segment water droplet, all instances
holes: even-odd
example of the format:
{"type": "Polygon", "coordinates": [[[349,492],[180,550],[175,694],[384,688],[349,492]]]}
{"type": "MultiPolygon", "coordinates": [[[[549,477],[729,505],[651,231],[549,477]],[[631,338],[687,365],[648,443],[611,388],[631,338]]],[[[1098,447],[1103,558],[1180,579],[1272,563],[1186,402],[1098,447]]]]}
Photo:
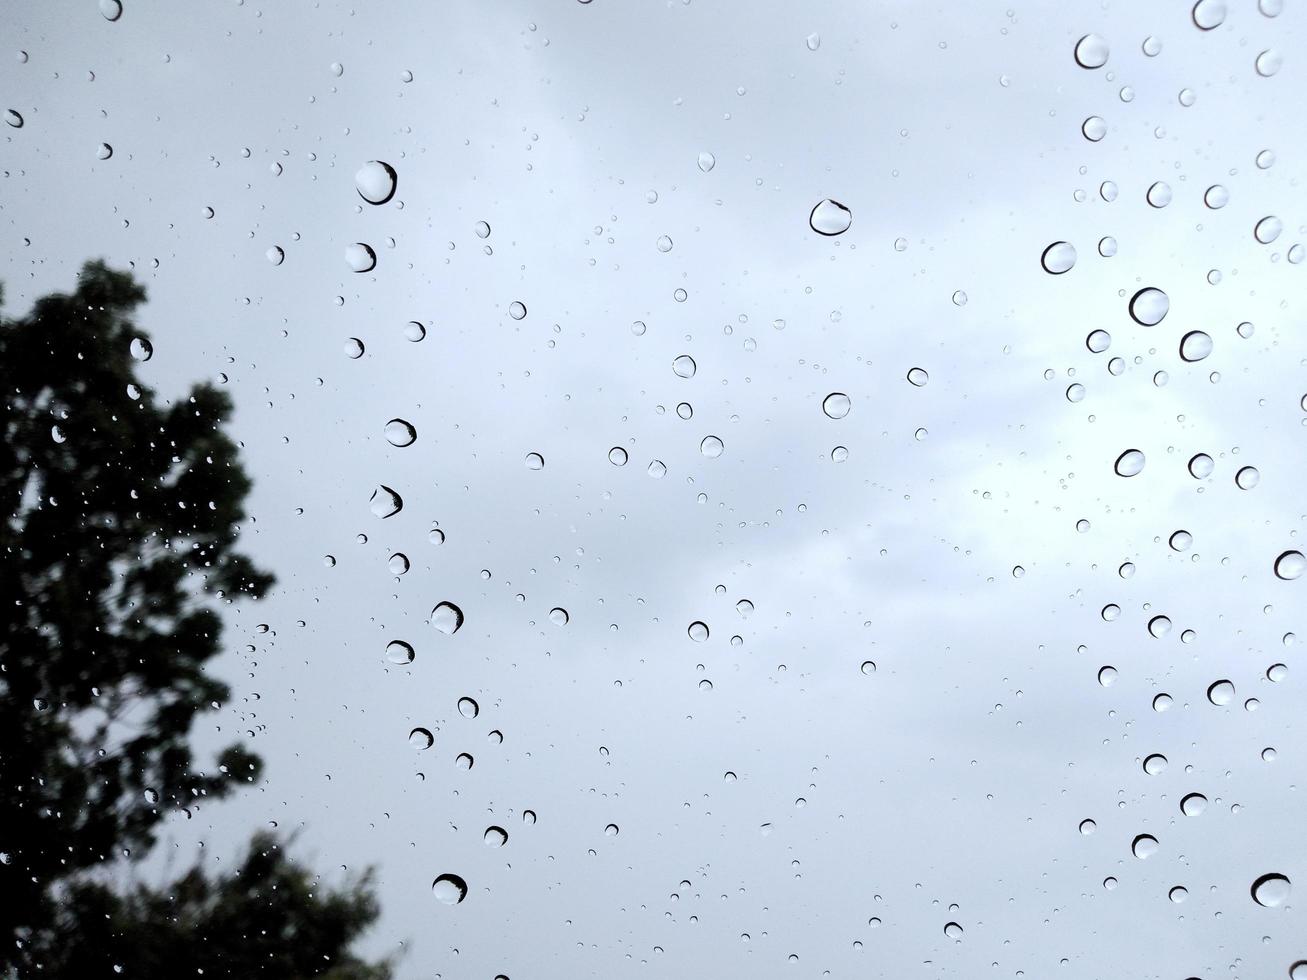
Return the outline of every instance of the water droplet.
{"type": "Polygon", "coordinates": [[[917,387],[923,387],[929,382],[929,376],[926,370],[919,367],[913,367],[908,372],[906,377],[909,383],[917,387]]]}
{"type": "Polygon", "coordinates": [[[661,479],[667,473],[667,467],[661,460],[652,460],[647,469],[647,475],[655,479],[661,479]]]}
{"type": "Polygon", "coordinates": [[[1173,886],[1168,893],[1168,897],[1171,902],[1177,904],[1183,903],[1188,898],[1188,892],[1186,888],[1182,886],[1173,886]]]}
{"type": "Polygon", "coordinates": [[[944,932],[945,936],[956,941],[963,937],[964,931],[962,927],[956,922],[947,922],[944,928],[944,932]]]}
{"type": "Polygon", "coordinates": [[[446,873],[439,876],[433,881],[432,890],[434,897],[440,902],[447,905],[455,905],[460,903],[465,899],[468,889],[465,881],[459,875],[446,873]]]}
{"type": "Polygon", "coordinates": [[[24,117],[16,110],[11,108],[6,110],[5,115],[5,120],[6,124],[13,128],[21,128],[24,124],[24,117]]]}
{"type": "Polygon", "coordinates": [[[1261,876],[1252,883],[1250,890],[1252,898],[1258,905],[1269,908],[1274,908],[1282,905],[1289,899],[1291,892],[1291,881],[1285,875],[1277,873],[1269,873],[1261,876]]]}
{"type": "Polygon", "coordinates": [[[1258,54],[1255,60],[1254,65],[1257,74],[1263,77],[1270,77],[1276,74],[1282,66],[1283,60],[1279,52],[1274,49],[1267,49],[1258,54]]]}
{"type": "Polygon", "coordinates": [[[115,22],[122,16],[123,10],[122,3],[118,0],[99,0],[99,10],[104,19],[110,22],[115,22]]]}
{"type": "Polygon", "coordinates": [[[462,627],[464,620],[464,615],[460,607],[448,601],[443,601],[434,607],[430,616],[430,623],[438,631],[447,635],[453,635],[462,627]]]}
{"type": "Polygon", "coordinates": [[[1281,220],[1277,216],[1269,215],[1259,220],[1254,229],[1254,236],[1260,244],[1269,244],[1275,241],[1281,234],[1283,227],[1281,220]]]}
{"type": "Polygon", "coordinates": [[[370,510],[376,516],[383,519],[388,518],[402,510],[403,504],[401,496],[391,488],[379,484],[370,497],[370,510]]]}
{"type": "Polygon", "coordinates": [[[820,35],[814,31],[805,38],[805,44],[808,50],[814,52],[820,48],[821,40],[820,35]]]}
{"type": "Polygon", "coordinates": [[[430,749],[434,742],[434,738],[432,734],[428,729],[420,727],[415,727],[410,732],[408,736],[409,745],[413,748],[419,751],[430,749]]]}
{"type": "Polygon", "coordinates": [[[1081,821],[1078,826],[1079,833],[1084,836],[1090,836],[1096,831],[1097,826],[1095,821],[1087,818],[1081,821]]]}
{"type": "Polygon", "coordinates": [[[350,269],[356,273],[365,273],[374,269],[376,265],[376,253],[368,244],[355,242],[347,246],[345,250],[345,260],[350,269]]]}
{"type": "Polygon", "coordinates": [[[1084,69],[1097,69],[1102,67],[1107,63],[1110,53],[1110,46],[1106,39],[1099,35],[1091,33],[1085,35],[1079,39],[1074,48],[1074,59],[1084,69]]]}
{"type": "Polygon", "coordinates": [[[154,350],[152,344],[148,339],[138,336],[131,341],[129,345],[129,353],[132,358],[140,362],[144,362],[148,361],[152,358],[154,350]]]}
{"type": "Polygon", "coordinates": [[[1107,123],[1102,117],[1096,115],[1086,118],[1082,124],[1082,133],[1087,140],[1093,142],[1099,142],[1104,138],[1107,132],[1107,123]]]}
{"type": "Polygon", "coordinates": [[[1282,663],[1277,663],[1270,666],[1266,672],[1266,676],[1271,682],[1276,683],[1283,681],[1287,677],[1288,671],[1288,666],[1282,663]]]}
{"type": "Polygon", "coordinates": [[[1063,274],[1073,268],[1076,262],[1077,256],[1076,250],[1069,242],[1059,241],[1048,245],[1041,256],[1041,264],[1048,273],[1055,275],[1063,274]]]}
{"type": "Polygon", "coordinates": [[[1169,617],[1162,615],[1151,617],[1147,625],[1148,632],[1155,638],[1162,638],[1171,632],[1173,624],[1169,617]]]}
{"type": "Polygon", "coordinates": [[[1142,767],[1146,774],[1151,775],[1159,775],[1167,769],[1168,762],[1167,758],[1163,755],[1159,753],[1154,753],[1146,757],[1143,761],[1142,767]]]}
{"type": "Polygon", "coordinates": [[[1222,185],[1216,184],[1209,187],[1204,194],[1204,203],[1210,209],[1217,210],[1223,208],[1228,204],[1230,196],[1228,189],[1222,185]]]}
{"type": "Polygon", "coordinates": [[[1296,550],[1288,550],[1281,553],[1274,562],[1274,572],[1277,577],[1286,581],[1299,579],[1307,569],[1307,560],[1301,552],[1296,550]]]}
{"type": "Polygon", "coordinates": [[[810,213],[809,222],[811,229],[820,235],[831,237],[839,235],[847,231],[851,225],[852,218],[851,211],[842,203],[829,199],[823,199],[815,205],[810,213]]]}
{"type": "Polygon", "coordinates": [[[658,251],[662,253],[669,253],[673,248],[673,240],[668,236],[664,235],[657,238],[655,244],[658,251]]]}
{"type": "Polygon", "coordinates": [[[491,233],[491,228],[489,224],[483,220],[474,223],[474,232],[479,239],[487,239],[491,233]]]}
{"type": "Polygon", "coordinates": [[[1114,468],[1117,475],[1123,477],[1134,477],[1144,470],[1146,460],[1143,452],[1137,449],[1129,449],[1119,455],[1114,464],[1114,468]]]}
{"type": "Polygon", "coordinates": [[[1190,793],[1181,798],[1180,805],[1181,812],[1186,816],[1193,817],[1200,816],[1205,810],[1208,804],[1207,798],[1202,793],[1190,793]]]}
{"type": "Polygon", "coordinates": [[[1193,330],[1185,334],[1180,341],[1179,352],[1182,359],[1187,362],[1195,362],[1203,360],[1212,353],[1214,344],[1212,337],[1208,334],[1200,330],[1193,330]]]}
{"type": "Polygon", "coordinates": [[[1301,960],[1292,964],[1289,969],[1290,980],[1307,980],[1307,960],[1301,960]]]}
{"type": "Polygon", "coordinates": [[[479,705],[475,700],[469,697],[461,697],[457,702],[457,709],[462,716],[469,719],[473,719],[477,717],[479,713],[479,705]]]}
{"type": "Polygon", "coordinates": [[[483,841],[486,846],[498,848],[503,846],[508,841],[508,833],[501,827],[492,825],[487,828],[483,835],[483,841]]]}
{"type": "Polygon", "coordinates": [[[608,837],[616,837],[619,833],[619,827],[615,824],[609,823],[604,829],[604,834],[608,837]]]}
{"type": "Polygon", "coordinates": [[[534,810],[527,809],[523,811],[522,816],[523,822],[528,825],[534,825],[537,821],[537,816],[534,810]]]}
{"type": "Polygon", "coordinates": [[[849,457],[849,450],[843,446],[836,446],[831,450],[830,457],[833,463],[842,463],[847,461],[849,457]]]}
{"type": "Polygon", "coordinates": [[[398,665],[406,665],[412,663],[415,659],[415,649],[408,643],[401,640],[393,640],[388,643],[385,652],[386,658],[390,663],[398,665]]]}
{"type": "Polygon", "coordinates": [[[1098,241],[1098,251],[1101,256],[1107,258],[1115,256],[1118,250],[1118,244],[1115,238],[1110,236],[1106,236],[1098,241]]]}
{"type": "Polygon", "coordinates": [[[1191,533],[1186,530],[1178,530],[1173,532],[1169,539],[1169,545],[1174,551],[1181,552],[1187,551],[1191,548],[1193,541],[1193,537],[1191,533]]]}
{"type": "Polygon", "coordinates": [[[373,160],[365,163],[356,173],[354,179],[357,192],[364,201],[373,205],[384,205],[394,196],[397,186],[397,173],[391,165],[382,161],[373,160]]]}
{"type": "Polygon", "coordinates": [[[709,637],[709,629],[707,625],[701,621],[694,621],[688,627],[687,632],[690,639],[696,642],[705,642],[709,637]]]}
{"type": "Polygon", "coordinates": [[[513,301],[509,304],[508,311],[511,318],[518,321],[523,320],[527,314],[527,308],[521,301],[513,301]]]}
{"type": "Polygon", "coordinates": [[[459,753],[455,759],[455,768],[464,771],[470,770],[474,764],[474,757],[469,753],[459,753]]]}
{"type": "Polygon", "coordinates": [[[1230,703],[1234,699],[1236,692],[1234,684],[1227,679],[1222,679],[1211,684],[1207,689],[1206,696],[1210,703],[1216,706],[1223,706],[1230,703]]]}
{"type": "Polygon", "coordinates": [[[1100,329],[1095,329],[1088,334],[1085,341],[1087,349],[1094,353],[1102,353],[1109,349],[1111,344],[1111,336],[1107,331],[1100,329]]]}
{"type": "Polygon", "coordinates": [[[962,307],[966,305],[968,301],[968,296],[963,290],[957,290],[952,294],[951,299],[952,302],[955,306],[962,307]]]}
{"type": "Polygon", "coordinates": [[[704,173],[708,173],[715,167],[716,159],[713,153],[707,151],[703,151],[698,154],[697,161],[698,168],[704,173]]]}
{"type": "Polygon", "coordinates": [[[416,343],[422,341],[426,335],[426,329],[423,324],[417,321],[408,321],[403,328],[403,333],[406,340],[416,343]]]}
{"type": "Polygon", "coordinates": [[[527,454],[524,459],[524,463],[528,469],[536,471],[543,470],[545,463],[543,456],[538,453],[533,452],[527,454]]]}
{"type": "Polygon", "coordinates": [[[1141,47],[1144,54],[1149,57],[1155,57],[1161,53],[1163,45],[1159,39],[1150,35],[1143,40],[1141,47]]]}
{"type": "Polygon", "coordinates": [[[621,447],[612,447],[607,454],[609,462],[616,466],[624,466],[628,461],[628,453],[621,447]]]}
{"type": "Polygon", "coordinates": [[[1134,856],[1142,861],[1156,854],[1159,849],[1159,844],[1156,838],[1149,834],[1139,834],[1132,842],[1131,849],[1134,856]]]}
{"type": "Polygon", "coordinates": [[[1119,194],[1119,187],[1114,181],[1106,180],[1100,184],[1099,192],[1101,197],[1105,202],[1110,203],[1114,202],[1117,198],[1119,194]]]}
{"type": "Polygon", "coordinates": [[[1154,697],[1152,704],[1154,711],[1161,713],[1168,711],[1172,706],[1173,700],[1169,694],[1161,693],[1154,697]]]}
{"type": "Polygon", "coordinates": [[[365,353],[365,347],[363,343],[360,339],[351,337],[346,340],[343,346],[344,353],[352,359],[358,359],[365,353]]]}
{"type": "Polygon", "coordinates": [[[1215,467],[1214,459],[1205,453],[1198,453],[1190,458],[1187,465],[1190,473],[1195,479],[1205,479],[1211,475],[1215,467]]]}
{"type": "Polygon", "coordinates": [[[1159,209],[1167,207],[1172,201],[1173,193],[1169,184],[1163,181],[1158,181],[1150,185],[1146,193],[1147,203],[1154,208],[1159,209]]]}
{"type": "Polygon", "coordinates": [[[1165,292],[1155,287],[1147,287],[1136,292],[1129,302],[1129,313],[1136,322],[1145,327],[1155,326],[1163,320],[1169,311],[1169,298],[1165,292]]]}
{"type": "Polygon", "coordinates": [[[1225,21],[1227,14],[1227,5],[1225,0],[1197,0],[1192,10],[1192,17],[1196,26],[1203,30],[1211,30],[1219,26],[1225,21]]]}
{"type": "Polygon", "coordinates": [[[274,245],[268,248],[265,253],[265,257],[269,263],[275,266],[279,266],[284,262],[285,254],[284,250],[279,246],[274,245]]]}
{"type": "Polygon", "coordinates": [[[1119,618],[1121,611],[1120,605],[1114,603],[1110,603],[1103,606],[1100,612],[1100,618],[1106,622],[1114,622],[1119,618]]]}
{"type": "Polygon", "coordinates": [[[409,559],[403,553],[397,552],[388,557],[387,567],[391,574],[398,576],[405,574],[409,571],[410,567],[409,559]]]}
{"type": "Polygon", "coordinates": [[[1118,883],[1116,877],[1109,876],[1103,880],[1103,886],[1106,890],[1111,891],[1115,889],[1118,883]]]}
{"type": "Polygon", "coordinates": [[[1097,678],[1100,685],[1106,688],[1112,686],[1115,682],[1118,676],[1118,671],[1114,666],[1106,665],[1101,667],[1097,674],[1097,678]]]}
{"type": "Polygon", "coordinates": [[[565,626],[570,622],[570,617],[567,611],[561,607],[553,607],[548,614],[551,622],[557,626],[565,626]]]}
{"type": "Polygon", "coordinates": [[[851,400],[846,394],[839,392],[834,392],[827,395],[822,402],[822,410],[827,417],[833,420],[841,419],[847,416],[851,410],[851,400]]]}
{"type": "Polygon", "coordinates": [[[675,358],[672,365],[674,373],[679,377],[688,379],[693,377],[698,369],[695,361],[689,354],[682,354],[675,358]]]}
{"type": "Polygon", "coordinates": [[[713,435],[708,435],[703,438],[700,444],[700,451],[702,455],[708,458],[717,458],[721,456],[724,451],[724,444],[719,438],[713,435]]]}
{"type": "Polygon", "coordinates": [[[390,444],[396,447],[406,447],[411,445],[415,442],[417,435],[415,427],[407,421],[399,418],[394,418],[387,422],[383,430],[385,437],[390,444]]]}
{"type": "Polygon", "coordinates": [[[1239,469],[1235,476],[1235,482],[1238,487],[1243,490],[1250,490],[1255,488],[1260,482],[1260,473],[1254,466],[1246,466],[1239,469]]]}

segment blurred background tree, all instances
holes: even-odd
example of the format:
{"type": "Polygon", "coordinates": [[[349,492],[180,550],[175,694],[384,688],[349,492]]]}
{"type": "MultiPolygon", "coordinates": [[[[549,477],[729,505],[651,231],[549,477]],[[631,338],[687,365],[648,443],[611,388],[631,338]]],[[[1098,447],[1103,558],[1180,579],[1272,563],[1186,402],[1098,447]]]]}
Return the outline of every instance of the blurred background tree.
{"type": "Polygon", "coordinates": [[[96,872],[114,861],[144,857],[167,813],[217,799],[260,775],[259,758],[234,743],[209,767],[194,760],[188,741],[196,715],[222,706],[230,691],[204,669],[221,648],[219,606],[266,593],[274,580],[235,549],[250,481],[222,424],[233,408],[226,394],[205,383],[175,402],[161,404],[136,375],[136,364],[152,356],[149,338],[130,319],[146,293],[130,276],[93,261],[84,266],[75,292],[42,297],[25,318],[0,320],[0,369],[5,435],[0,453],[0,485],[6,516],[0,530],[0,882],[0,963],[6,976],[86,977],[227,976],[378,978],[389,976],[388,963],[368,965],[350,955],[347,948],[378,916],[368,877],[326,893],[268,835],[255,836],[247,859],[230,875],[209,879],[199,866],[159,892],[142,885],[116,895],[96,872]]]}

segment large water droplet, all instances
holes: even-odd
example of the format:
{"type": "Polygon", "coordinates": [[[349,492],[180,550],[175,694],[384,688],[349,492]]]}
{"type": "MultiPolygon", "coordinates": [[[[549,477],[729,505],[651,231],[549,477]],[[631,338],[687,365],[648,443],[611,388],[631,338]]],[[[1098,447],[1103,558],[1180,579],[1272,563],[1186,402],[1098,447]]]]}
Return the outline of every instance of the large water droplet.
{"type": "Polygon", "coordinates": [[[1208,803],[1207,798],[1202,793],[1190,793],[1181,798],[1180,805],[1181,812],[1186,816],[1193,817],[1199,816],[1206,810],[1208,803]]]}
{"type": "Polygon", "coordinates": [[[469,719],[473,719],[477,717],[479,713],[479,705],[475,700],[469,697],[461,697],[457,702],[457,709],[462,716],[469,719]]]}
{"type": "Polygon", "coordinates": [[[24,124],[23,116],[16,110],[11,108],[6,110],[5,115],[5,120],[6,124],[13,128],[21,128],[24,124]]]}
{"type": "Polygon", "coordinates": [[[428,729],[421,727],[415,727],[410,732],[408,738],[408,742],[411,747],[419,751],[427,750],[433,745],[434,741],[433,735],[428,729]]]}
{"type": "Polygon", "coordinates": [[[1168,762],[1167,758],[1163,755],[1159,753],[1149,754],[1143,761],[1142,767],[1145,772],[1150,775],[1159,775],[1167,769],[1168,762]]]}
{"type": "Polygon", "coordinates": [[[1086,338],[1086,346],[1092,353],[1102,353],[1109,349],[1111,344],[1111,336],[1107,331],[1100,329],[1095,329],[1088,334],[1086,338]]]}
{"type": "Polygon", "coordinates": [[[527,468],[531,470],[543,470],[545,463],[543,456],[538,453],[533,452],[526,455],[524,461],[527,468]]]}
{"type": "Polygon", "coordinates": [[[1285,581],[1299,579],[1307,569],[1307,560],[1301,552],[1296,550],[1288,550],[1281,553],[1274,562],[1274,572],[1277,577],[1285,581]]]}
{"type": "Polygon", "coordinates": [[[356,173],[354,178],[356,189],[361,198],[371,205],[383,205],[392,199],[397,187],[397,174],[393,167],[382,161],[373,160],[365,163],[356,173]]]}
{"type": "Polygon", "coordinates": [[[1260,473],[1256,467],[1250,466],[1246,466],[1239,469],[1235,476],[1235,482],[1238,487],[1243,490],[1252,490],[1260,483],[1260,473]]]}
{"type": "Polygon", "coordinates": [[[1137,475],[1144,469],[1146,460],[1143,452],[1137,449],[1129,449],[1119,455],[1114,464],[1114,468],[1117,475],[1123,477],[1132,477],[1137,475]]]}
{"type": "Polygon", "coordinates": [[[1149,834],[1139,834],[1132,842],[1131,849],[1134,856],[1139,859],[1144,860],[1154,855],[1159,849],[1159,843],[1155,837],[1149,834]]]}
{"type": "Polygon", "coordinates": [[[688,379],[693,377],[697,370],[697,365],[694,359],[688,354],[682,354],[675,358],[672,365],[674,373],[679,377],[688,379]]]}
{"type": "Polygon", "coordinates": [[[441,601],[432,611],[430,618],[431,625],[440,632],[447,635],[453,635],[462,627],[464,620],[464,615],[459,606],[447,601],[441,601]]]}
{"type": "Polygon", "coordinates": [[[687,632],[690,639],[696,642],[705,642],[709,637],[709,629],[707,625],[701,621],[694,621],[688,627],[687,632]]]}
{"type": "Polygon", "coordinates": [[[944,932],[945,936],[956,941],[961,939],[964,934],[963,927],[957,922],[948,922],[944,927],[944,932]]]}
{"type": "Polygon", "coordinates": [[[1276,49],[1267,49],[1258,54],[1254,62],[1254,67],[1257,74],[1263,77],[1271,77],[1278,73],[1283,64],[1283,58],[1276,49]]]}
{"type": "Polygon", "coordinates": [[[625,449],[621,447],[612,447],[607,454],[610,462],[615,466],[624,466],[628,461],[628,455],[625,449]]]}
{"type": "Polygon", "coordinates": [[[848,395],[841,392],[834,392],[827,395],[822,402],[822,409],[825,415],[834,420],[842,419],[848,415],[851,410],[851,401],[848,395]]]}
{"type": "Polygon", "coordinates": [[[415,658],[415,649],[408,643],[401,640],[392,640],[387,645],[385,652],[386,658],[390,663],[398,665],[406,665],[412,663],[415,658]]]}
{"type": "Polygon", "coordinates": [[[1175,904],[1181,904],[1188,898],[1188,890],[1183,886],[1174,886],[1168,892],[1168,897],[1171,902],[1175,904]]]}
{"type": "Polygon", "coordinates": [[[378,485],[371,495],[370,502],[370,511],[379,518],[388,518],[401,511],[403,506],[402,498],[396,491],[384,485],[378,485]]]}
{"type": "Polygon", "coordinates": [[[455,874],[446,873],[439,876],[433,881],[432,890],[434,897],[443,904],[454,905],[461,903],[465,898],[468,890],[466,883],[461,877],[455,874]]]}
{"type": "Polygon", "coordinates": [[[406,447],[411,445],[415,442],[417,435],[415,427],[407,421],[399,418],[394,418],[387,422],[383,430],[385,437],[390,444],[397,447],[406,447]]]}
{"type": "Polygon", "coordinates": [[[1269,244],[1277,240],[1283,229],[1283,223],[1277,216],[1269,215],[1259,220],[1254,227],[1254,237],[1260,244],[1269,244]]]}
{"type": "Polygon", "coordinates": [[[1150,185],[1146,193],[1147,203],[1154,208],[1161,209],[1166,207],[1171,203],[1173,196],[1172,189],[1169,184],[1163,181],[1158,181],[1150,185]]]}
{"type": "Polygon", "coordinates": [[[604,831],[605,836],[614,837],[619,834],[619,827],[615,824],[611,823],[605,826],[604,831]]]}
{"type": "Polygon", "coordinates": [[[1102,117],[1094,115],[1085,119],[1082,124],[1082,133],[1087,140],[1091,142],[1099,142],[1104,138],[1107,132],[1107,123],[1102,117]]]}
{"type": "Polygon", "coordinates": [[[1155,287],[1147,287],[1136,292],[1129,302],[1129,313],[1134,320],[1141,325],[1149,327],[1154,326],[1161,322],[1169,311],[1169,299],[1166,293],[1155,287]]]}
{"type": "Polygon", "coordinates": [[[714,435],[708,435],[701,440],[700,447],[700,451],[702,455],[708,458],[717,458],[721,456],[724,451],[724,442],[714,435]]]}
{"type": "Polygon", "coordinates": [[[1091,33],[1085,35],[1079,39],[1074,48],[1074,59],[1084,69],[1097,69],[1102,67],[1107,63],[1110,53],[1109,43],[1100,35],[1091,33]]]}
{"type": "Polygon", "coordinates": [[[1041,264],[1048,273],[1055,275],[1063,274],[1073,268],[1076,262],[1077,256],[1076,250],[1069,242],[1059,241],[1048,245],[1041,256],[1041,264]]]}
{"type": "Polygon", "coordinates": [[[1211,684],[1207,689],[1206,696],[1210,703],[1217,706],[1223,706],[1229,704],[1235,697],[1236,689],[1233,683],[1227,679],[1221,679],[1211,684]]]}
{"type": "Polygon", "coordinates": [[[508,311],[511,318],[519,321],[524,319],[527,314],[527,309],[524,303],[520,301],[513,301],[509,303],[508,311]]]}
{"type": "Polygon", "coordinates": [[[507,832],[501,827],[492,825],[487,828],[483,835],[483,841],[486,846],[498,848],[506,844],[508,837],[507,832]]]}
{"type": "Polygon", "coordinates": [[[929,376],[927,371],[919,367],[913,367],[908,372],[906,377],[909,383],[917,387],[923,387],[929,382],[929,376]]]}
{"type": "Polygon", "coordinates": [[[1188,469],[1191,475],[1196,479],[1205,479],[1211,475],[1215,467],[1214,459],[1205,453],[1199,453],[1192,456],[1188,462],[1188,469]]]}
{"type": "Polygon", "coordinates": [[[851,225],[852,218],[851,211],[841,203],[830,199],[823,199],[814,206],[810,214],[809,221],[811,229],[821,235],[829,237],[836,236],[846,232],[851,225]]]}
{"type": "Polygon", "coordinates": [[[1291,883],[1289,878],[1282,874],[1276,873],[1271,873],[1260,876],[1252,883],[1250,891],[1253,900],[1259,905],[1270,908],[1280,907],[1289,899],[1291,892],[1291,883]]]}
{"type": "Polygon", "coordinates": [[[345,250],[345,260],[350,269],[356,273],[365,273],[375,268],[376,264],[376,253],[368,244],[355,242],[347,246],[345,250]]]}
{"type": "Polygon", "coordinates": [[[549,615],[550,622],[557,626],[565,626],[569,623],[570,619],[568,612],[562,607],[555,607],[550,610],[549,615]]]}
{"type": "Polygon", "coordinates": [[[1188,551],[1192,547],[1193,537],[1189,531],[1181,529],[1173,532],[1168,541],[1169,545],[1173,551],[1182,552],[1188,551]]]}
{"type": "Polygon", "coordinates": [[[138,336],[133,339],[129,345],[129,353],[132,358],[140,362],[144,362],[148,361],[152,358],[154,351],[152,344],[148,339],[138,336]]]}
{"type": "Polygon", "coordinates": [[[120,0],[99,0],[99,10],[104,19],[110,22],[115,22],[122,16],[123,10],[123,6],[120,0]]]}

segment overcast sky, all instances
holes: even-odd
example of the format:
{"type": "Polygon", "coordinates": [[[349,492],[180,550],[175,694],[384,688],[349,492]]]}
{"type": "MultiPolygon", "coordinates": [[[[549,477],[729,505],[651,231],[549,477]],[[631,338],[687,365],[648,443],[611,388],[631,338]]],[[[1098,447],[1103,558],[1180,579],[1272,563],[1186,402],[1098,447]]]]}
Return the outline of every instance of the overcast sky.
{"type": "Polygon", "coordinates": [[[265,782],[228,802],[171,817],[147,877],[203,859],[229,865],[252,830],[274,821],[330,882],[375,863],[384,913],[365,950],[398,954],[401,978],[743,977],[1278,977],[1307,955],[1307,920],[1295,903],[1263,909],[1249,895],[1254,878],[1279,871],[1307,889],[1299,785],[1307,775],[1302,648],[1305,579],[1278,581],[1274,557],[1302,544],[1307,343],[1302,329],[1304,200],[1304,8],[1297,0],[1230,0],[1223,24],[1200,31],[1186,3],[478,2],[363,4],[127,0],[113,22],[94,0],[8,4],[0,97],[24,122],[0,128],[4,311],[17,316],[96,255],[137,273],[151,295],[139,318],[155,346],[141,376],[171,397],[203,378],[224,381],[253,485],[243,547],[280,579],[271,597],[231,609],[221,672],[234,697],[196,733],[206,747],[242,738],[268,762],[265,782]],[[394,167],[398,192],[378,207],[358,196],[354,175],[371,159],[394,167]],[[1166,291],[1170,313],[1152,328],[1131,320],[1128,300],[1146,286],[1166,291]],[[808,213],[827,198],[852,212],[843,235],[814,234],[808,213]],[[1078,67],[1075,42],[1092,31],[1111,45],[1103,68],[1078,67]],[[443,872],[466,879],[467,900],[450,908],[430,888],[443,872]],[[1059,240],[1075,246],[1073,269],[1050,276],[1039,256],[1059,240]],[[1212,355],[1188,364],[1178,346],[1192,329],[1211,335],[1212,355]],[[369,505],[379,484],[402,496],[401,512],[379,519],[369,505]],[[442,600],[466,615],[454,636],[428,623],[442,600]],[[417,429],[411,447],[386,441],[394,417],[417,429]],[[1147,458],[1137,477],[1112,472],[1127,449],[1147,458]],[[375,251],[375,270],[351,271],[353,242],[375,251]],[[1202,816],[1183,816],[1179,800],[1196,791],[1210,800],[1202,816]],[[408,667],[386,661],[392,639],[416,649],[408,667]],[[1204,692],[1223,678],[1237,694],[1219,707],[1204,692]],[[1270,215],[1284,230],[1264,245],[1253,230],[1270,215]],[[822,413],[832,392],[849,396],[847,417],[822,413]],[[1216,464],[1201,481],[1185,465],[1202,451],[1216,464]],[[1160,847],[1143,861],[1130,848],[1146,832],[1160,847]],[[1269,78],[1255,67],[1268,49],[1284,62],[1269,78]],[[415,725],[435,734],[429,751],[408,744],[415,725]],[[1155,181],[1170,186],[1167,207],[1148,204],[1155,181]],[[1261,481],[1244,491],[1234,475],[1251,464],[1261,481]],[[1212,184],[1229,192],[1224,208],[1203,203],[1212,184]],[[1106,352],[1087,349],[1091,330],[1110,333],[1106,352]]]}

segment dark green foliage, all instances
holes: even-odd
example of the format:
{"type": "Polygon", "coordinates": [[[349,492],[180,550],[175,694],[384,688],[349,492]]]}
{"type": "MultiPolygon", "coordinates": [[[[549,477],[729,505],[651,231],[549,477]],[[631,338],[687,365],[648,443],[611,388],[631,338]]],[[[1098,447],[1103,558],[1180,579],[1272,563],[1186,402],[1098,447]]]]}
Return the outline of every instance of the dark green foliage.
{"type": "MultiPolygon", "coordinates": [[[[162,815],[199,798],[216,799],[259,776],[260,759],[234,744],[209,763],[193,760],[188,741],[195,717],[227,699],[228,688],[205,673],[205,664],[221,650],[221,621],[214,606],[266,592],[273,580],[234,549],[250,482],[222,425],[232,406],[226,394],[205,384],[164,405],[136,378],[131,342],[146,339],[130,320],[146,293],[131,277],[93,261],[84,267],[75,293],[42,297],[27,317],[0,322],[0,396],[4,433],[0,461],[0,732],[0,964],[28,976],[57,924],[68,925],[70,909],[58,907],[84,873],[129,851],[136,858],[148,851],[162,815]]],[[[212,926],[208,950],[215,956],[277,948],[277,942],[228,933],[233,924],[193,903],[208,889],[236,888],[232,880],[209,884],[196,872],[177,886],[189,896],[169,915],[212,926]]],[[[317,955],[333,955],[376,915],[369,897],[341,898],[359,919],[340,924],[341,906],[293,904],[303,918],[286,925],[318,937],[317,955]]],[[[179,941],[185,931],[158,929],[168,899],[140,892],[121,899],[93,889],[76,893],[76,902],[100,902],[124,936],[147,933],[179,941]]],[[[259,880],[259,860],[273,861],[268,872],[298,894],[308,889],[295,870],[263,841],[244,870],[244,881],[259,880]]],[[[258,895],[244,904],[250,914],[269,897],[258,895]]],[[[44,976],[98,976],[44,970],[44,976]]]]}

